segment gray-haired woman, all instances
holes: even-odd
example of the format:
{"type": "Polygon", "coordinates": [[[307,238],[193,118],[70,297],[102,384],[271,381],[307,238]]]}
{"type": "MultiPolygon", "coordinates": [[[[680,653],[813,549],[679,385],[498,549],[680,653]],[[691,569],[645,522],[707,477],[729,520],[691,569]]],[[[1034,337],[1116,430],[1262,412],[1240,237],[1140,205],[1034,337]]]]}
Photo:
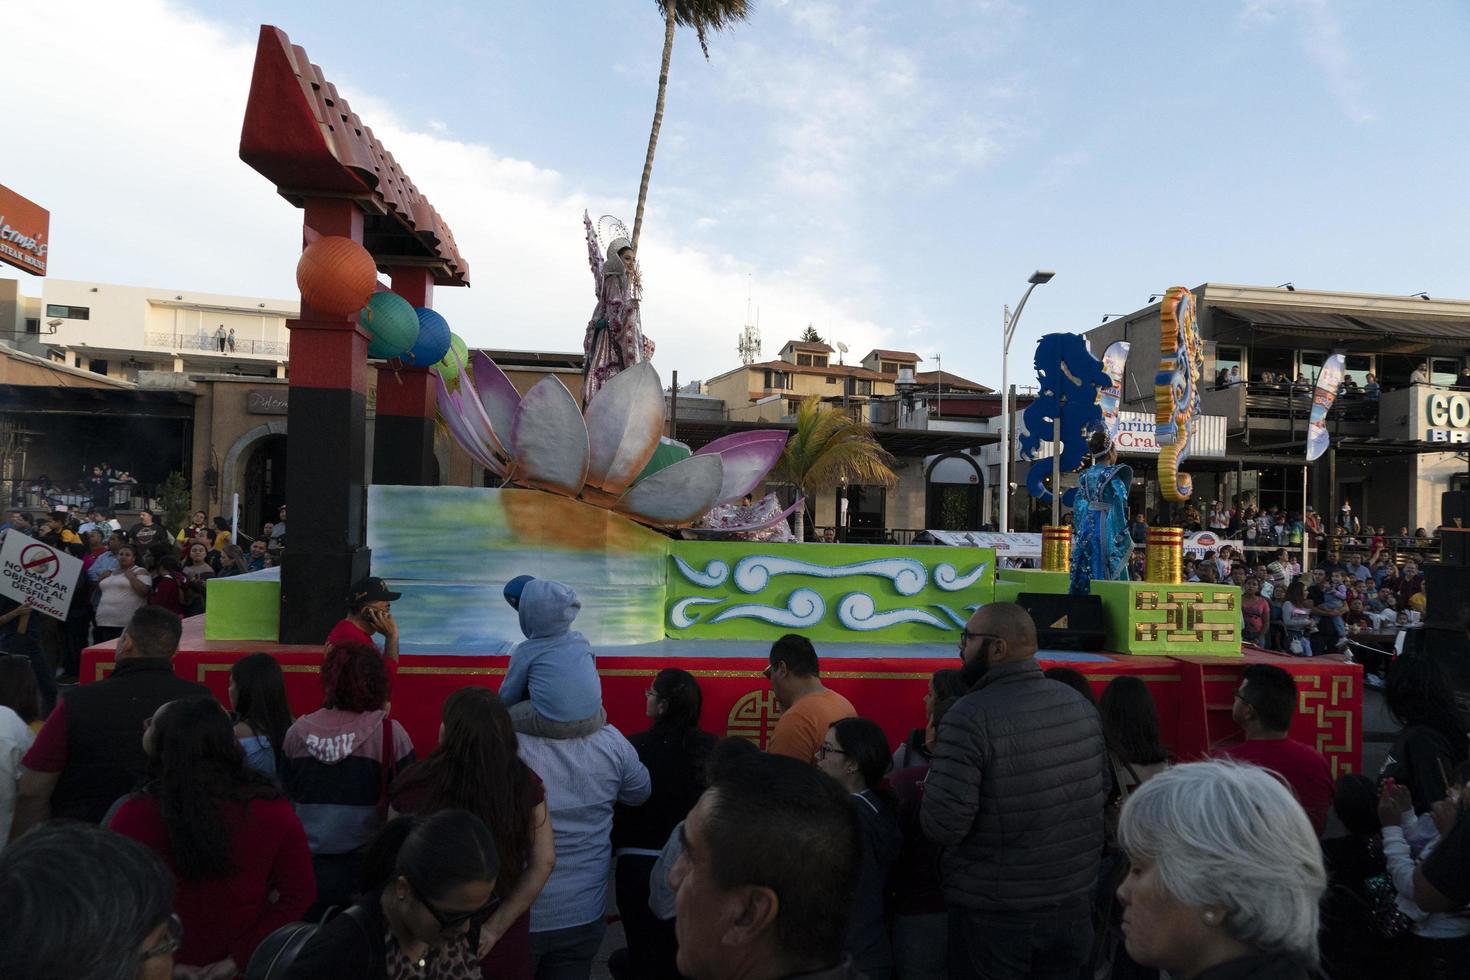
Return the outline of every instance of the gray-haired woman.
{"type": "Polygon", "coordinates": [[[1297,980],[1317,976],[1319,904],[1327,884],[1320,847],[1309,818],[1288,789],[1266,770],[1221,761],[1180,765],[1147,781],[1126,801],[1119,826],[1119,841],[1132,865],[1118,895],[1125,908],[1122,925],[1128,952],[1138,963],[1165,969],[1176,980],[1297,980]]]}

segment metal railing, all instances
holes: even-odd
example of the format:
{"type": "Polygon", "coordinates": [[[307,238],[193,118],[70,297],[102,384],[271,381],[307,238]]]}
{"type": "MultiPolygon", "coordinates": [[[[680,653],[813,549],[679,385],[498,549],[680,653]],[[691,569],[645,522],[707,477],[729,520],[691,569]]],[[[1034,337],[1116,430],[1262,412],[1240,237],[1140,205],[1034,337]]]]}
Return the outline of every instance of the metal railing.
{"type": "Polygon", "coordinates": [[[156,501],[157,485],[134,482],[111,482],[99,498],[97,488],[79,481],[61,483],[35,478],[36,479],[0,480],[0,496],[7,511],[27,511],[36,516],[53,511],[60,505],[83,514],[94,505],[111,512],[124,511],[135,512],[146,507],[151,509],[156,501]]]}
{"type": "Polygon", "coordinates": [[[145,335],[145,344],[149,347],[158,347],[176,350],[193,350],[226,355],[284,356],[289,354],[289,343],[280,341],[259,340],[237,337],[232,343],[226,338],[224,351],[220,350],[220,341],[211,334],[178,334],[162,332],[150,332],[145,335]]]}

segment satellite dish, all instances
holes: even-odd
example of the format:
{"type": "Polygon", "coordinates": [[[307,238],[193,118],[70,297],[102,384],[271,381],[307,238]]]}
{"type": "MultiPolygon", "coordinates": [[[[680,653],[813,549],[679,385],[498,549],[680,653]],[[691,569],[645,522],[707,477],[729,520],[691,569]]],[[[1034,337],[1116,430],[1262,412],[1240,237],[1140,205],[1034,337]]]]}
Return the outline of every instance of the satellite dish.
{"type": "Polygon", "coordinates": [[[838,341],[836,346],[839,351],[843,353],[849,352],[849,348],[844,342],[838,341]]]}

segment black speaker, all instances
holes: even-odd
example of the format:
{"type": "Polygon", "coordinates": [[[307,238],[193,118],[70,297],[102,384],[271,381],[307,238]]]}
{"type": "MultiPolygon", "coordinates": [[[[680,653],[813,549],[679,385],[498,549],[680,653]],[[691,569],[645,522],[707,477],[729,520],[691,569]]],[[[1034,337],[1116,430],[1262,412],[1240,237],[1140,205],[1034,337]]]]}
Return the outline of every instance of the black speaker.
{"type": "Polygon", "coordinates": [[[1416,643],[1410,649],[1425,653],[1445,666],[1457,691],[1470,693],[1470,634],[1464,629],[1426,626],[1412,631],[1416,643]]]}
{"type": "Polygon", "coordinates": [[[1470,492],[1462,490],[1455,490],[1442,492],[1442,512],[1441,525],[1448,527],[1461,527],[1470,528],[1470,492]]]}
{"type": "Polygon", "coordinates": [[[1464,630],[1470,623],[1470,565],[1460,564],[1427,564],[1423,569],[1425,584],[1425,625],[1464,630]]]}
{"type": "Polygon", "coordinates": [[[1040,593],[1020,593],[1016,601],[1031,617],[1037,629],[1039,649],[1095,652],[1104,648],[1106,637],[1101,596],[1040,593]]]}

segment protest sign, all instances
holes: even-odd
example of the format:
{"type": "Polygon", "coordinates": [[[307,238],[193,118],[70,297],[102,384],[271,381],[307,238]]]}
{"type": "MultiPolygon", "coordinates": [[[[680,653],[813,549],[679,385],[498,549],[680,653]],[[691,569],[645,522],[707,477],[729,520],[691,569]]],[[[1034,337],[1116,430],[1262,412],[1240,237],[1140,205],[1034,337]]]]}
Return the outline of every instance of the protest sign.
{"type": "Polygon", "coordinates": [[[43,543],[12,529],[6,533],[3,545],[0,549],[0,594],[22,603],[27,602],[37,611],[59,620],[65,620],[82,567],[82,562],[58,548],[43,543]]]}

